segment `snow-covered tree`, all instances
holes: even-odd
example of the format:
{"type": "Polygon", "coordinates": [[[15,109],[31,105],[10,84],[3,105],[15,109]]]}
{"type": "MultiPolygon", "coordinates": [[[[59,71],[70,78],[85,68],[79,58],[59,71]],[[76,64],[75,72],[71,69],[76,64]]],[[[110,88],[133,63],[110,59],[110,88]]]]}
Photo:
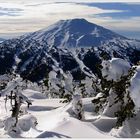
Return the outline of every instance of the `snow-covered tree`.
{"type": "Polygon", "coordinates": [[[83,108],[82,99],[81,95],[75,91],[75,92],[72,99],[72,109],[76,117],[80,120],[84,119],[84,112],[83,108]]]}
{"type": "Polygon", "coordinates": [[[140,129],[139,121],[140,115],[140,104],[139,100],[140,94],[140,68],[139,64],[135,66],[130,66],[130,64],[125,60],[118,58],[113,58],[112,60],[104,61],[102,63],[102,77],[100,81],[100,85],[101,85],[99,89],[100,92],[96,95],[92,101],[94,103],[95,111],[102,115],[105,115],[111,117],[115,117],[117,118],[115,127],[110,131],[111,135],[113,135],[121,137],[131,137],[137,133],[140,129]]]}
{"type": "Polygon", "coordinates": [[[117,120],[116,127],[119,127],[123,125],[123,123],[126,119],[130,119],[130,118],[135,116],[134,106],[135,108],[135,106],[133,101],[130,95],[128,88],[131,85],[130,80],[134,74],[135,72],[135,67],[131,68],[130,64],[126,61],[122,59],[118,58],[114,58],[114,59],[102,62],[102,66],[103,66],[102,70],[101,89],[101,93],[97,94],[97,96],[91,101],[94,103],[95,107],[95,111],[99,112],[101,114],[112,117],[117,117],[117,120]]]}
{"type": "Polygon", "coordinates": [[[71,101],[73,92],[73,78],[70,72],[67,72],[65,73],[61,70],[57,71],[51,71],[49,74],[49,79],[48,83],[49,87],[48,85],[49,89],[48,87],[49,96],[55,98],[53,97],[58,98],[56,97],[61,98],[67,99],[64,101],[71,101]]]}
{"type": "Polygon", "coordinates": [[[5,89],[9,81],[11,81],[13,79],[13,75],[7,74],[3,74],[5,75],[0,75],[0,90],[1,90],[5,89]]]}
{"type": "Polygon", "coordinates": [[[118,128],[117,132],[117,134],[115,129],[112,130],[111,133],[112,134],[117,135],[121,137],[131,137],[137,133],[140,129],[140,128],[139,124],[140,112],[139,94],[140,86],[139,87],[140,82],[140,67],[138,66],[133,66],[129,72],[128,76],[127,78],[129,79],[126,88],[126,93],[124,98],[122,99],[125,99],[123,104],[120,109],[116,112],[116,115],[118,119],[117,124],[117,126],[122,126],[118,128]],[[115,130],[115,134],[114,133],[115,130]]]}
{"type": "Polygon", "coordinates": [[[80,81],[79,86],[79,87],[81,91],[82,97],[93,97],[95,95],[96,91],[94,90],[96,90],[94,86],[95,81],[94,80],[94,79],[87,77],[85,79],[80,81]]]}
{"type": "MultiPolygon", "coordinates": [[[[21,123],[21,119],[20,122],[19,120],[21,117],[22,116],[26,115],[27,112],[24,109],[23,111],[22,105],[26,104],[28,109],[31,104],[32,104],[30,100],[24,95],[23,95],[22,91],[27,88],[26,87],[23,83],[24,83],[22,77],[21,79],[19,75],[18,74],[16,78],[15,78],[7,84],[7,87],[1,91],[1,98],[5,98],[5,104],[8,104],[10,106],[10,110],[7,110],[12,112],[10,116],[9,116],[3,121],[4,125],[2,126],[4,126],[4,130],[8,132],[9,135],[18,134],[23,130],[21,129],[23,128],[19,127],[19,122],[21,123]]],[[[37,121],[36,122],[35,120],[34,125],[36,125],[37,121]]],[[[23,125],[27,126],[27,122],[26,124],[23,125]]]]}
{"type": "MultiPolygon", "coordinates": [[[[55,97],[55,98],[59,97],[59,96],[60,92],[59,94],[60,87],[60,83],[61,85],[60,81],[57,76],[58,76],[57,72],[53,71],[50,71],[49,76],[48,87],[49,87],[48,91],[49,89],[49,97],[55,97]]],[[[62,88],[62,85],[61,86],[62,88]]]]}

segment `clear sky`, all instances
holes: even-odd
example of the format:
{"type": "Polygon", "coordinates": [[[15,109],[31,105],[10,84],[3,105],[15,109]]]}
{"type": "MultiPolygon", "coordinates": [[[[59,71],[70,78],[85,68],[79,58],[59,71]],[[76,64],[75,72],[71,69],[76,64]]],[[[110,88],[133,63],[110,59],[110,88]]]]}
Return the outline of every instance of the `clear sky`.
{"type": "Polygon", "coordinates": [[[84,18],[91,22],[98,24],[114,31],[121,34],[131,38],[135,38],[140,39],[140,3],[137,2],[133,3],[129,2],[121,3],[110,3],[98,2],[97,4],[97,0],[84,0],[0,0],[0,37],[9,37],[22,34],[27,32],[31,32],[36,31],[40,29],[45,28],[51,24],[52,24],[59,20],[64,19],[80,18],[84,18]]]}

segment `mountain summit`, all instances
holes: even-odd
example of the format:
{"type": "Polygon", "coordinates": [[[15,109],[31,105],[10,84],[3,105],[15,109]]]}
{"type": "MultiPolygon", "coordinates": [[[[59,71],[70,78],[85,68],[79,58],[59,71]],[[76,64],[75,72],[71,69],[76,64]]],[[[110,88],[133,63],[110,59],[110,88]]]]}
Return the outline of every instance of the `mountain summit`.
{"type": "Polygon", "coordinates": [[[116,39],[126,39],[126,38],[111,31],[107,29],[92,23],[91,23],[84,19],[71,19],[69,20],[61,20],[50,26],[49,27],[39,31],[32,33],[28,36],[27,35],[28,39],[30,39],[38,41],[40,43],[44,41],[46,41],[47,42],[49,46],[52,45],[59,47],[85,47],[98,46],[103,44],[111,40],[116,39]]]}

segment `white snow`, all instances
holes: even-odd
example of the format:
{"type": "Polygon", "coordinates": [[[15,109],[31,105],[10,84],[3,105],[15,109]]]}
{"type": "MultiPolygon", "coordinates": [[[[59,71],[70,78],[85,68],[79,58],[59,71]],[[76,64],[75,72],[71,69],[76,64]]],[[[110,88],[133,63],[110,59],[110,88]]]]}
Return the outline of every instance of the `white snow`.
{"type": "MultiPolygon", "coordinates": [[[[108,103],[104,105],[104,110],[99,115],[95,113],[95,107],[93,103],[92,105],[92,100],[103,96],[104,94],[100,92],[94,97],[88,98],[82,98],[80,91],[80,89],[75,88],[75,92],[73,95],[73,100],[69,103],[64,103],[60,102],[65,100],[53,98],[55,99],[48,98],[47,93],[41,93],[40,90],[34,90],[38,88],[34,88],[35,84],[28,83],[25,89],[19,87],[25,87],[24,83],[22,79],[19,75],[14,79],[9,82],[7,88],[1,90],[0,105],[0,137],[25,138],[101,138],[124,137],[140,137],[140,122],[140,114],[139,110],[140,106],[139,100],[140,88],[140,66],[136,66],[136,71],[134,75],[130,81],[130,86],[128,89],[130,93],[130,96],[134,102],[137,112],[136,117],[124,120],[122,127],[118,129],[115,128],[117,120],[114,116],[114,112],[119,108],[118,103],[110,107],[114,102],[116,95],[111,89],[109,92],[108,103]],[[18,122],[15,128],[15,119],[11,117],[11,106],[10,101],[6,101],[5,98],[6,95],[10,95],[11,90],[16,90],[17,96],[22,97],[24,101],[28,101],[33,104],[28,108],[25,102],[21,103],[21,109],[22,111],[18,119],[18,122]],[[80,111],[82,115],[82,118],[77,117],[80,111]],[[18,85],[19,86],[18,90],[14,88],[18,85]]],[[[104,61],[102,64],[103,67],[102,72],[107,80],[118,80],[123,75],[127,75],[130,68],[130,65],[126,61],[119,58],[114,58],[109,61],[104,61]]],[[[60,68],[60,72],[64,77],[65,82],[64,85],[66,91],[72,91],[72,75],[68,72],[64,74],[60,68]]],[[[56,70],[49,73],[49,81],[52,85],[52,88],[56,88],[57,84],[60,83],[56,70]]],[[[86,78],[85,81],[80,81],[85,83],[85,87],[86,91],[89,95],[93,92],[91,87],[94,79],[86,78]]],[[[9,78],[5,75],[1,76],[0,77],[1,80],[8,80],[9,78]]]]}
{"type": "Polygon", "coordinates": [[[133,77],[132,77],[130,81],[130,85],[129,89],[128,89],[130,93],[130,97],[131,97],[135,104],[137,109],[139,109],[140,107],[140,99],[139,101],[140,93],[140,66],[137,66],[136,71],[136,72],[133,77]]]}
{"type": "MultiPolygon", "coordinates": [[[[40,92],[40,98],[39,96],[39,92],[38,92],[26,89],[23,93],[23,95],[25,95],[33,101],[32,106],[28,109],[28,113],[20,117],[19,120],[18,126],[17,128],[19,133],[15,135],[16,134],[5,134],[1,123],[0,133],[0,137],[15,137],[36,138],[34,137],[43,138],[93,138],[102,138],[106,137],[107,138],[111,137],[107,132],[106,134],[106,130],[100,130],[97,125],[96,127],[93,122],[98,118],[98,116],[94,116],[92,112],[88,107],[91,102],[92,98],[87,98],[83,99],[83,103],[85,111],[85,120],[81,121],[75,118],[74,117],[72,113],[72,104],[66,103],[60,103],[61,99],[48,99],[44,97],[44,99],[40,92]],[[34,126],[36,119],[38,124],[36,127],[34,126]]],[[[1,120],[5,118],[5,116],[9,116],[11,112],[6,112],[5,110],[3,97],[0,98],[1,111],[0,118],[1,120]]],[[[10,106],[11,105],[7,104],[7,111],[10,106]]],[[[11,125],[7,125],[5,126],[9,126],[11,125]]]]}
{"type": "Polygon", "coordinates": [[[103,70],[102,68],[102,73],[103,77],[104,77],[108,80],[112,80],[116,81],[120,79],[121,76],[123,76],[127,75],[130,68],[131,68],[130,64],[126,61],[120,58],[112,58],[111,60],[105,61],[102,62],[103,70]]]}
{"type": "Polygon", "coordinates": [[[85,65],[78,57],[76,53],[76,52],[71,49],[71,52],[73,56],[79,65],[79,66],[83,72],[84,73],[88,76],[94,78],[95,81],[96,77],[89,68],[85,66],[85,65]],[[85,69],[86,69],[86,70],[85,71],[85,69]]]}

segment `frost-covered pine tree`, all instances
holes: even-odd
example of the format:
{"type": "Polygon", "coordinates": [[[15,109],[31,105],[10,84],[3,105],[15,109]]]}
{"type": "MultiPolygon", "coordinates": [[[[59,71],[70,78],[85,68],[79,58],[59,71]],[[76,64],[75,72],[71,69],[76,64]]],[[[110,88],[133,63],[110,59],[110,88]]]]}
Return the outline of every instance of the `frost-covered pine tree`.
{"type": "Polygon", "coordinates": [[[73,78],[72,74],[68,71],[67,71],[64,78],[64,84],[65,82],[64,86],[65,92],[63,97],[65,98],[65,102],[70,102],[72,100],[73,90],[73,78]]]}
{"type": "Polygon", "coordinates": [[[95,82],[93,78],[86,77],[86,78],[80,81],[79,84],[79,88],[81,91],[82,97],[93,97],[95,94],[96,93],[94,85],[95,82]]]}
{"type": "Polygon", "coordinates": [[[5,75],[0,75],[0,91],[6,88],[7,85],[9,81],[11,81],[13,79],[13,75],[7,74],[3,74],[5,75]]]}
{"type": "Polygon", "coordinates": [[[93,102],[95,106],[95,111],[100,112],[100,114],[102,114],[111,117],[117,117],[117,121],[116,125],[117,127],[121,126],[125,119],[131,117],[129,116],[133,116],[133,110],[134,106],[133,102],[130,97],[128,90],[127,92],[127,87],[128,87],[130,82],[129,81],[133,74],[133,70],[128,62],[122,59],[118,58],[113,58],[112,60],[104,61],[102,63],[103,68],[102,69],[101,89],[101,93],[97,94],[97,96],[93,99],[92,103],[93,102]]]}
{"type": "Polygon", "coordinates": [[[125,60],[118,58],[113,58],[112,60],[104,61],[102,63],[103,68],[102,69],[102,75],[100,93],[96,94],[98,95],[91,101],[94,103],[95,109],[98,112],[102,115],[105,115],[111,117],[116,117],[117,119],[116,124],[114,128],[110,133],[113,135],[124,137],[130,137],[136,134],[140,129],[140,122],[139,124],[140,116],[140,104],[139,99],[140,95],[139,90],[140,92],[140,66],[135,66],[131,67],[129,63],[125,60]]]}
{"type": "Polygon", "coordinates": [[[48,84],[49,86],[48,87],[49,97],[62,98],[66,100],[63,102],[67,102],[71,101],[73,92],[73,78],[70,72],[66,71],[68,72],[65,73],[61,70],[57,71],[52,71],[49,73],[48,84]]]}
{"type": "MultiPolygon", "coordinates": [[[[5,98],[5,104],[9,104],[7,105],[10,106],[11,109],[7,111],[11,112],[11,116],[9,116],[4,120],[3,121],[3,125],[4,129],[8,134],[12,136],[15,135],[20,134],[22,130],[22,126],[24,125],[25,127],[29,125],[28,122],[27,122],[22,125],[21,124],[22,120],[20,118],[25,115],[26,117],[27,113],[27,112],[23,110],[22,105],[25,104],[26,104],[28,109],[31,104],[32,104],[30,100],[24,95],[23,96],[22,92],[25,88],[24,84],[22,83],[23,81],[24,80],[17,75],[17,77],[15,78],[7,84],[7,87],[3,90],[1,92],[1,98],[5,98]]],[[[34,125],[36,125],[37,121],[34,121],[34,125]]]]}
{"type": "Polygon", "coordinates": [[[84,119],[84,112],[83,108],[82,99],[81,95],[75,91],[75,92],[72,98],[72,110],[77,118],[80,120],[84,119]]]}
{"type": "Polygon", "coordinates": [[[58,96],[59,91],[59,87],[57,85],[58,81],[56,75],[57,77],[57,73],[54,71],[50,71],[49,74],[48,80],[48,84],[49,90],[48,88],[49,94],[48,96],[51,98],[55,98],[53,97],[57,98],[58,96]]]}

